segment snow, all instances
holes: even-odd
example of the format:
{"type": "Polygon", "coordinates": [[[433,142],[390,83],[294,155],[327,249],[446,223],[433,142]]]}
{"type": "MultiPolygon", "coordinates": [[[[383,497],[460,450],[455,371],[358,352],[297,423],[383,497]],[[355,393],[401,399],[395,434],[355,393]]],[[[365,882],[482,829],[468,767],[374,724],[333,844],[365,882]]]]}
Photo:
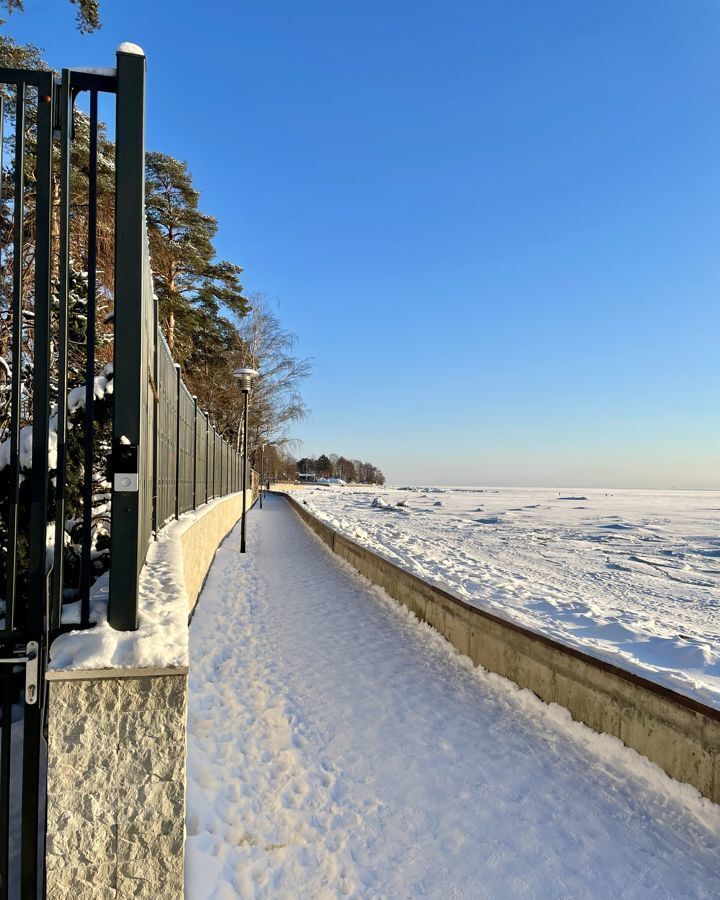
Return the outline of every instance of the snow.
{"type": "Polygon", "coordinates": [[[186,884],[187,900],[235,898],[421,897],[719,897],[720,809],[613,738],[598,735],[504,679],[475,668],[440,636],[334,556],[300,521],[281,498],[271,497],[248,515],[248,553],[239,554],[239,528],[220,547],[191,624],[186,884]]]}
{"type": "MultiPolygon", "coordinates": [[[[176,667],[188,665],[188,602],[184,581],[181,535],[215,506],[227,498],[217,498],[199,509],[185,514],[162,529],[156,541],[151,542],[145,564],[140,574],[138,629],[132,633],[114,630],[107,621],[109,574],[104,575],[94,584],[91,599],[91,621],[97,623],[90,629],[72,631],[56,638],[50,649],[51,662],[49,668],[55,670],[80,670],[118,668],[176,667]]],[[[80,623],[79,602],[64,604],[62,621],[66,624],[80,623]]]]}
{"type": "MultiPolygon", "coordinates": [[[[30,470],[32,465],[33,427],[30,423],[20,429],[19,444],[19,464],[21,469],[30,470]]],[[[113,369],[111,364],[106,366],[102,373],[94,378],[94,399],[102,399],[108,394],[113,394],[114,385],[112,374],[113,369]]],[[[49,437],[48,470],[51,471],[57,468],[57,406],[53,406],[49,419],[49,437]]],[[[86,398],[86,385],[81,385],[70,390],[67,396],[67,410],[69,414],[85,408],[86,398]]],[[[9,437],[0,443],[0,471],[9,465],[11,456],[11,438],[9,437]]]]}
{"type": "Polygon", "coordinates": [[[716,707],[720,707],[720,493],[489,488],[324,488],[304,488],[301,495],[309,510],[336,529],[424,579],[443,585],[473,604],[716,707]]]}
{"type": "Polygon", "coordinates": [[[144,50],[137,44],[130,42],[122,42],[117,48],[116,52],[135,55],[145,56],[144,50]]]}
{"type": "MultiPolygon", "coordinates": [[[[102,374],[94,378],[94,389],[93,391],[95,399],[103,399],[105,395],[113,393],[114,385],[112,378],[112,366],[108,366],[102,374]]],[[[81,408],[84,409],[86,401],[86,385],[81,385],[71,390],[68,395],[67,406],[69,414],[81,408]]]]}
{"type": "Polygon", "coordinates": [[[74,67],[71,72],[76,72],[106,76],[115,77],[117,74],[117,69],[113,67],[74,67]]]}

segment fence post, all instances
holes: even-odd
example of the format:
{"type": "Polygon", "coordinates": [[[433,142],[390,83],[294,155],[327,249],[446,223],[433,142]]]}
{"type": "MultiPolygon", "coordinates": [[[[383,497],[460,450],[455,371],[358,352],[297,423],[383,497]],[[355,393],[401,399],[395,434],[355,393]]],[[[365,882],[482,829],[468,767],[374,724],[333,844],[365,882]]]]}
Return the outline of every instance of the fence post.
{"type": "Polygon", "coordinates": [[[205,503],[207,503],[209,499],[209,451],[210,447],[209,438],[209,414],[205,412],[206,426],[205,430],[206,438],[205,467],[205,503]]]}
{"type": "Polygon", "coordinates": [[[139,48],[136,52],[117,51],[116,149],[116,200],[115,221],[116,247],[115,274],[115,322],[112,520],[110,586],[108,620],[111,626],[119,630],[136,630],[139,573],[147,551],[145,536],[151,522],[144,523],[149,487],[146,476],[151,449],[140,437],[148,422],[148,374],[155,337],[148,333],[148,297],[145,284],[146,233],[145,228],[145,99],[146,60],[139,48]],[[124,470],[135,479],[125,477],[121,485],[117,472],[124,470]]]}
{"type": "Polygon", "coordinates": [[[181,451],[181,372],[179,363],[174,364],[176,376],[176,423],[175,436],[176,440],[175,453],[176,462],[175,467],[175,502],[174,513],[176,521],[179,517],[180,497],[180,475],[182,454],[181,451]]]}
{"type": "Polygon", "coordinates": [[[212,492],[213,500],[216,496],[216,457],[217,437],[217,433],[214,425],[213,427],[213,431],[212,474],[212,492]]]}
{"type": "Polygon", "coordinates": [[[224,468],[223,464],[224,460],[224,444],[222,438],[220,442],[219,465],[219,493],[221,497],[224,495],[223,486],[224,488],[223,479],[223,472],[224,468]]]}
{"type": "Polygon", "coordinates": [[[159,388],[160,383],[159,366],[159,343],[158,339],[159,323],[159,299],[155,296],[153,297],[154,329],[153,378],[153,407],[154,411],[153,422],[153,477],[152,490],[153,496],[152,517],[152,528],[156,541],[158,538],[158,533],[160,525],[159,518],[159,420],[160,407],[159,388]]]}
{"type": "Polygon", "coordinates": [[[194,408],[193,431],[193,477],[192,502],[193,510],[197,509],[197,458],[198,436],[198,401],[195,394],[193,397],[194,408]]]}

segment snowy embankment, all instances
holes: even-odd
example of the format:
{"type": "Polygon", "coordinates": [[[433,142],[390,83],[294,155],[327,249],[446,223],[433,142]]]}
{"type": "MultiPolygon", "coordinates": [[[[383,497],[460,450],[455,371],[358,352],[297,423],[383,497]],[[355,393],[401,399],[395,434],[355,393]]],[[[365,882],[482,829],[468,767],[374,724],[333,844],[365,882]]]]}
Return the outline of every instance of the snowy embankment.
{"type": "Polygon", "coordinates": [[[337,488],[305,488],[300,495],[310,511],[337,530],[415,574],[449,587],[470,603],[716,707],[720,705],[720,494],[716,492],[561,491],[545,489],[337,488]]]}
{"type": "Polygon", "coordinates": [[[269,497],[262,512],[255,508],[249,516],[248,554],[240,554],[237,528],[218,551],[190,628],[190,669],[186,892],[187,900],[219,900],[233,897],[466,897],[715,897],[720,895],[720,809],[611,737],[598,735],[504,679],[475,668],[438,635],[335,557],[300,521],[281,498],[269,497]]]}

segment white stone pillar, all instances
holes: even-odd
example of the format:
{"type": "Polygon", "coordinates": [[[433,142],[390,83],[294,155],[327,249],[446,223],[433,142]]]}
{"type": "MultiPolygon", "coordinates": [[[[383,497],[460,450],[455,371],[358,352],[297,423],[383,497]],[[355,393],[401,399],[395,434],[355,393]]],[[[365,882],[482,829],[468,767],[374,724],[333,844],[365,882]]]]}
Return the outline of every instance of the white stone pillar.
{"type": "Polygon", "coordinates": [[[49,672],[48,798],[46,863],[48,900],[144,898],[148,900],[180,900],[183,896],[185,783],[187,695],[187,667],[179,668],[49,672]]]}

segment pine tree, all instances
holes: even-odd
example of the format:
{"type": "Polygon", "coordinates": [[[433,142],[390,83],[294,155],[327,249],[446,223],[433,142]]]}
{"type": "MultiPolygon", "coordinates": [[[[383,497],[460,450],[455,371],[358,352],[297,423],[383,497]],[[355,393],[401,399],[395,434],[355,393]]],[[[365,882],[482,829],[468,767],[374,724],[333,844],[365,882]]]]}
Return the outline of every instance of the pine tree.
{"type": "MultiPolygon", "coordinates": [[[[70,3],[78,7],[76,17],[78,29],[83,33],[88,33],[99,29],[101,25],[99,14],[99,0],[70,0],[70,3]]],[[[24,10],[24,0],[0,0],[0,5],[10,13],[24,10]]]]}
{"type": "Polygon", "coordinates": [[[217,229],[217,220],[199,210],[199,193],[193,186],[187,164],[162,153],[152,152],[147,155],[146,201],[150,246],[156,290],[160,305],[160,314],[170,348],[177,362],[193,367],[208,358],[227,351],[235,330],[219,312],[223,311],[242,317],[248,309],[239,278],[242,268],[227,261],[217,261],[213,242],[217,229]]]}
{"type": "Polygon", "coordinates": [[[323,453],[317,460],[317,467],[316,471],[319,476],[324,477],[330,477],[333,473],[333,468],[330,459],[323,453]]]}

